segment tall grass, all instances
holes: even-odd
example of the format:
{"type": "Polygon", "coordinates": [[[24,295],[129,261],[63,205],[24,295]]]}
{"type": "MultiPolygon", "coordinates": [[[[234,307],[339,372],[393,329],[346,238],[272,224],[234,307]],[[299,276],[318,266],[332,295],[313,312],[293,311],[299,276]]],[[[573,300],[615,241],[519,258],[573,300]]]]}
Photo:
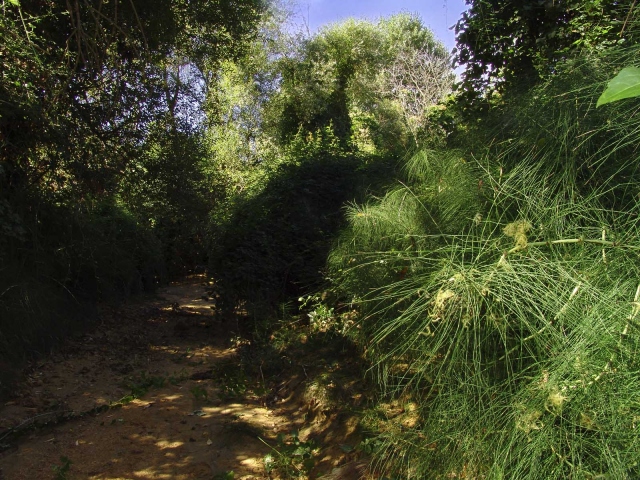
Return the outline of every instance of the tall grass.
{"type": "MultiPolygon", "coordinates": [[[[595,111],[595,102],[615,60],[587,59],[567,63],[564,71],[548,84],[516,100],[494,123],[500,127],[491,146],[471,152],[422,152],[407,165],[405,182],[384,197],[348,210],[350,225],[329,259],[334,287],[359,308],[361,316],[356,333],[373,362],[373,371],[386,394],[409,394],[419,403],[419,421],[412,427],[392,424],[382,433],[378,457],[382,464],[411,478],[637,478],[639,474],[640,374],[638,360],[640,336],[640,277],[638,217],[640,210],[637,140],[640,125],[634,101],[595,111]]],[[[616,61],[629,59],[629,50],[617,53],[616,61]]]]}

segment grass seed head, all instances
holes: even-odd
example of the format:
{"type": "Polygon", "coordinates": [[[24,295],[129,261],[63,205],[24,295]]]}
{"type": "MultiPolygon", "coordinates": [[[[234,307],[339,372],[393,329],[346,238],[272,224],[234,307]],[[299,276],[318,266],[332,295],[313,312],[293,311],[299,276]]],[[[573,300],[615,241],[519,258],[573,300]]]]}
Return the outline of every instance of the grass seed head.
{"type": "Polygon", "coordinates": [[[509,237],[514,238],[515,243],[515,247],[521,249],[526,248],[527,244],[527,233],[531,230],[532,226],[530,222],[526,220],[518,220],[506,225],[503,231],[505,235],[509,237]]]}

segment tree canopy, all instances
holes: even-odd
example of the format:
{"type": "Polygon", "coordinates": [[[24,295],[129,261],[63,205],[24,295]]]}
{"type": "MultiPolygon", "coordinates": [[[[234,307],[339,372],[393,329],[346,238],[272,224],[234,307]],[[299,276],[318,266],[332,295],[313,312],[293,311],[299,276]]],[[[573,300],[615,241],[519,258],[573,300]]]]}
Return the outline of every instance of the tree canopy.
{"type": "Polygon", "coordinates": [[[207,192],[198,166],[204,155],[201,138],[207,91],[213,86],[215,70],[223,59],[238,58],[255,33],[267,5],[263,1],[97,0],[7,0],[0,7],[0,272],[0,349],[10,361],[46,347],[65,331],[87,302],[152,288],[167,275],[167,262],[174,275],[204,258],[202,232],[207,219],[207,192]],[[16,310],[24,324],[15,324],[16,310]]]}
{"type": "Polygon", "coordinates": [[[221,59],[239,55],[241,46],[252,33],[263,7],[261,2],[198,1],[194,2],[167,1],[163,2],[133,1],[98,2],[83,0],[65,3],[22,0],[18,2],[5,2],[0,28],[3,37],[1,94],[4,100],[0,108],[1,151],[6,175],[11,175],[10,184],[17,188],[18,176],[26,183],[47,183],[53,190],[87,189],[97,193],[110,187],[122,171],[132,151],[142,141],[149,125],[166,115],[176,118],[178,103],[187,104],[198,96],[197,88],[206,88],[211,70],[221,59]],[[185,79],[184,69],[192,66],[185,79]]]}
{"type": "MultiPolygon", "coordinates": [[[[446,50],[416,16],[399,14],[386,19],[382,19],[376,24],[364,21],[350,20],[326,28],[317,35],[302,43],[297,54],[282,61],[282,94],[279,99],[279,128],[281,140],[289,138],[300,130],[312,132],[330,125],[335,135],[345,147],[352,135],[367,131],[379,148],[390,139],[379,129],[384,125],[409,122],[409,117],[423,121],[426,107],[434,104],[448,93],[452,79],[446,50]],[[416,72],[419,82],[410,76],[416,72]]],[[[396,132],[401,138],[408,133],[403,127],[396,132]]]]}
{"type": "Polygon", "coordinates": [[[635,3],[631,0],[562,0],[558,1],[538,0],[508,0],[504,1],[488,0],[466,0],[469,7],[455,26],[457,45],[454,54],[456,65],[464,67],[462,89],[469,96],[483,95],[489,90],[503,91],[532,84],[556,72],[559,62],[582,50],[604,49],[613,45],[637,41],[634,37],[624,34],[635,3]]]}

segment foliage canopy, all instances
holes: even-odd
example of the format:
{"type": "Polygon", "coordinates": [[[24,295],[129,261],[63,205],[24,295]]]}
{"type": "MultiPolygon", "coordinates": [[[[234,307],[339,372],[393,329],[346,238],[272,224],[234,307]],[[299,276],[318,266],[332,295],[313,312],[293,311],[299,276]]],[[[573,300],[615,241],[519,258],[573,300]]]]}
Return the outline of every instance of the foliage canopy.
{"type": "MultiPolygon", "coordinates": [[[[2,2],[0,20],[0,261],[0,339],[2,360],[12,360],[45,348],[68,331],[78,312],[99,298],[119,297],[145,289],[150,290],[166,278],[165,254],[172,252],[169,241],[184,245],[194,243],[192,230],[175,225],[196,224],[201,234],[207,218],[202,209],[205,193],[198,165],[204,154],[201,139],[201,121],[207,89],[213,86],[212,73],[221,60],[241,55],[245,44],[254,34],[265,6],[262,1],[172,1],[120,0],[105,2],[88,0],[56,1],[17,0],[2,2]]],[[[196,254],[182,255],[179,271],[198,260],[196,254]]],[[[0,388],[5,389],[4,371],[0,371],[0,388]]]]}
{"type": "Polygon", "coordinates": [[[455,26],[457,46],[454,53],[456,65],[464,67],[462,89],[469,99],[486,94],[488,90],[507,91],[514,88],[526,88],[557,72],[557,66],[564,60],[582,51],[601,50],[615,45],[637,41],[634,34],[630,34],[628,26],[633,20],[635,2],[611,0],[566,0],[558,1],[536,0],[517,1],[468,0],[469,7],[455,26]]]}

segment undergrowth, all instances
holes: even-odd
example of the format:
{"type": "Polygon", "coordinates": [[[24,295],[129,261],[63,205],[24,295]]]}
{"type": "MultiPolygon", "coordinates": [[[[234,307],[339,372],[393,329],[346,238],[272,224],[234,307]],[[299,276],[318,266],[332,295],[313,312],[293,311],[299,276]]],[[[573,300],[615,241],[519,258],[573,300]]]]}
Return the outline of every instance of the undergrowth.
{"type": "Polygon", "coordinates": [[[640,288],[638,218],[640,207],[638,197],[637,102],[595,111],[595,101],[610,64],[599,58],[568,62],[557,79],[507,105],[496,122],[502,129],[494,134],[494,144],[475,151],[428,151],[419,153],[407,164],[404,182],[381,198],[348,207],[349,227],[330,255],[329,269],[335,292],[360,315],[348,334],[357,340],[373,365],[371,372],[387,398],[407,397],[418,406],[411,425],[383,424],[372,441],[380,469],[410,478],[636,478],[640,473],[638,462],[640,406],[639,323],[640,288]]]}
{"type": "Polygon", "coordinates": [[[215,279],[221,295],[220,308],[232,309],[241,304],[251,318],[260,319],[268,318],[278,310],[277,306],[323,284],[321,272],[333,238],[344,225],[343,204],[356,198],[362,198],[369,189],[385,184],[396,163],[394,158],[369,157],[365,159],[351,152],[346,152],[335,146],[336,138],[328,131],[317,133],[318,139],[307,146],[300,138],[273,171],[267,169],[247,194],[237,196],[231,204],[230,210],[216,228],[211,244],[209,271],[215,279]]]}
{"type": "Polygon", "coordinates": [[[297,431],[293,431],[290,435],[279,434],[277,438],[275,446],[271,445],[265,441],[261,440],[272,450],[263,459],[263,464],[268,475],[276,474],[282,478],[296,478],[305,477],[315,464],[314,457],[319,452],[313,441],[303,441],[300,439],[297,431]]]}
{"type": "Polygon", "coordinates": [[[24,207],[24,211],[5,217],[4,201],[0,199],[0,396],[10,393],[19,367],[24,361],[48,352],[70,335],[87,327],[95,317],[95,303],[99,300],[113,301],[144,291],[152,292],[165,275],[159,242],[151,230],[143,226],[126,210],[109,202],[71,207],[60,206],[51,198],[28,199],[34,204],[24,207]]]}

